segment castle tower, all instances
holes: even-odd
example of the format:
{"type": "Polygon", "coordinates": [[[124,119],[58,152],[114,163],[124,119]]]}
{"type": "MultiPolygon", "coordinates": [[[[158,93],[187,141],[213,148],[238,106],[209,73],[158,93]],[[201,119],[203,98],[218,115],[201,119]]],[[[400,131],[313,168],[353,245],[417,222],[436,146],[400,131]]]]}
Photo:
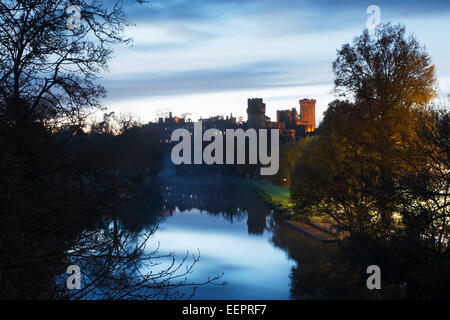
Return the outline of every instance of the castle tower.
{"type": "Polygon", "coordinates": [[[303,99],[299,101],[300,105],[300,124],[305,126],[305,132],[314,132],[315,130],[315,112],[316,100],[312,99],[303,99]]]}
{"type": "Polygon", "coordinates": [[[297,115],[297,111],[294,107],[292,110],[278,110],[277,113],[277,123],[284,123],[286,128],[295,128],[297,124],[298,117],[297,115]]]}
{"type": "Polygon", "coordinates": [[[263,102],[263,99],[259,98],[255,98],[251,99],[248,99],[248,110],[247,108],[248,119],[247,124],[248,128],[252,128],[257,129],[266,127],[265,126],[265,120],[266,106],[263,102]]]}

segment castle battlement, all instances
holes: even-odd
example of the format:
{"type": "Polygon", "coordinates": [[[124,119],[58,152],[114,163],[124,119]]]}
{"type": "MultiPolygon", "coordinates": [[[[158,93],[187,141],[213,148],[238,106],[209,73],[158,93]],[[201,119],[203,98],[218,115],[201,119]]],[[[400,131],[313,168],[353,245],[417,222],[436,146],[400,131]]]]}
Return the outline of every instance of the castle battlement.
{"type": "Polygon", "coordinates": [[[253,113],[265,113],[266,111],[266,106],[264,102],[263,104],[263,99],[261,98],[250,98],[252,99],[248,99],[248,107],[247,111],[253,113]]]}
{"type": "Polygon", "coordinates": [[[306,105],[310,104],[314,104],[314,105],[316,104],[316,100],[314,99],[301,99],[300,101],[299,99],[300,105],[304,104],[306,105]]]}

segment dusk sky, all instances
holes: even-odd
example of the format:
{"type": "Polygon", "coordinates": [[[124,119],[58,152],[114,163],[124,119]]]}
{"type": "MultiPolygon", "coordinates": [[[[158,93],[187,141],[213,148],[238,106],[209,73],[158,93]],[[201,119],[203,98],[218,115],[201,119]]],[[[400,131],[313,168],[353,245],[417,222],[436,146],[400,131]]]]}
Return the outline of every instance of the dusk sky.
{"type": "Polygon", "coordinates": [[[145,122],[154,120],[159,109],[167,109],[178,115],[189,112],[194,121],[201,116],[226,115],[242,116],[246,119],[247,98],[262,97],[267,105],[267,115],[276,121],[276,110],[297,107],[300,98],[317,98],[317,123],[321,120],[328,103],[332,100],[333,76],[331,65],[336,56],[336,50],[362,32],[370,15],[366,12],[368,5],[378,5],[381,10],[381,21],[407,25],[407,31],[414,34],[421,44],[425,45],[435,64],[442,96],[450,93],[450,62],[447,57],[450,50],[449,32],[450,28],[450,1],[390,1],[264,0],[153,0],[141,6],[125,0],[127,16],[136,26],[127,29],[127,34],[135,39],[132,47],[115,47],[114,56],[110,64],[110,71],[102,80],[109,94],[104,104],[111,110],[126,113],[131,112],[145,122]]]}

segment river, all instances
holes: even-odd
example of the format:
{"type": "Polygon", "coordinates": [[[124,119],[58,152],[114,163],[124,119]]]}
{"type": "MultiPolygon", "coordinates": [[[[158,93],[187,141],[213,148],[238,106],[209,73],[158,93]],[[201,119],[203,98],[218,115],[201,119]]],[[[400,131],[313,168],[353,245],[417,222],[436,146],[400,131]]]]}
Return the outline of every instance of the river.
{"type": "MultiPolygon", "coordinates": [[[[330,244],[324,244],[308,237],[286,225],[265,203],[250,186],[246,179],[236,178],[226,178],[217,175],[179,174],[172,168],[165,168],[156,183],[150,183],[147,187],[156,197],[146,199],[147,205],[134,206],[128,213],[128,224],[131,229],[145,230],[157,224],[157,228],[148,241],[146,251],[150,252],[157,249],[160,255],[170,255],[166,258],[159,259],[159,265],[148,267],[144,272],[164,270],[172,264],[172,253],[179,264],[188,252],[190,257],[184,262],[185,266],[192,265],[192,269],[186,277],[188,283],[203,283],[210,277],[222,275],[213,283],[198,286],[192,299],[263,299],[272,300],[302,298],[312,298],[316,294],[318,282],[308,283],[310,275],[306,275],[306,281],[299,290],[298,268],[301,263],[316,272],[321,264],[334,253],[336,248],[330,244]],[[194,261],[193,256],[198,257],[198,261],[194,261]],[[157,207],[161,209],[144,209],[157,207]]],[[[192,285],[179,288],[186,299],[192,292],[192,285]]]]}

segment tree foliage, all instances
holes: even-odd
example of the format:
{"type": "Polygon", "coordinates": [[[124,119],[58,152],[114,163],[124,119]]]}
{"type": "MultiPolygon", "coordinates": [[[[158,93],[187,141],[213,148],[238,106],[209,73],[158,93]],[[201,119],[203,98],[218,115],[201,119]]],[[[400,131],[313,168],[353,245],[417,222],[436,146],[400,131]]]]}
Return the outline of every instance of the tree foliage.
{"type": "MultiPolygon", "coordinates": [[[[138,238],[119,221],[117,214],[128,203],[142,194],[143,180],[157,173],[162,156],[157,129],[151,125],[142,125],[129,116],[117,117],[111,112],[87,132],[86,116],[95,109],[99,109],[106,90],[96,82],[102,72],[106,71],[113,44],[130,42],[123,35],[124,27],[128,25],[120,0],[114,3],[92,0],[80,0],[74,3],[82,9],[81,28],[72,30],[67,27],[69,2],[60,0],[1,0],[0,5],[0,151],[0,206],[0,299],[15,299],[164,298],[180,298],[179,286],[194,285],[185,278],[197,260],[176,262],[173,254],[163,255],[145,250],[148,237],[138,238]],[[65,289],[64,275],[68,266],[77,263],[84,269],[86,280],[82,289],[74,292],[65,289]],[[157,261],[173,258],[173,264],[166,269],[153,270],[157,261]]],[[[213,282],[216,278],[207,279],[205,283],[213,282]]]]}
{"type": "Polygon", "coordinates": [[[59,0],[8,0],[0,2],[0,115],[13,122],[29,122],[58,117],[76,117],[90,108],[101,108],[100,99],[106,95],[103,87],[95,83],[99,73],[107,69],[107,64],[111,56],[111,45],[117,43],[125,43],[130,40],[123,37],[123,30],[128,23],[119,2],[108,8],[96,0],[80,0],[76,3],[82,11],[80,28],[71,30],[66,26],[70,15],[66,12],[69,6],[68,2],[59,0]]]}
{"type": "MultiPolygon", "coordinates": [[[[391,270],[411,270],[409,263],[424,266],[431,260],[442,268],[449,265],[449,244],[448,189],[450,165],[448,159],[448,108],[440,111],[432,107],[432,100],[436,95],[436,83],[433,66],[427,53],[412,36],[407,36],[404,26],[382,25],[372,36],[367,30],[351,44],[346,44],[338,52],[338,56],[333,65],[335,76],[336,91],[348,99],[333,101],[325,113],[317,143],[311,145],[300,155],[293,173],[291,191],[297,210],[312,214],[322,214],[330,216],[345,230],[351,239],[356,239],[365,254],[376,251],[380,260],[387,263],[383,256],[398,254],[399,259],[390,261],[391,270]],[[405,259],[414,256],[414,250],[418,251],[417,259],[405,259]],[[399,262],[394,268],[392,261],[399,262]]],[[[412,272],[404,272],[404,276],[413,284],[412,272]]],[[[446,272],[437,272],[441,276],[446,272]]]]}

